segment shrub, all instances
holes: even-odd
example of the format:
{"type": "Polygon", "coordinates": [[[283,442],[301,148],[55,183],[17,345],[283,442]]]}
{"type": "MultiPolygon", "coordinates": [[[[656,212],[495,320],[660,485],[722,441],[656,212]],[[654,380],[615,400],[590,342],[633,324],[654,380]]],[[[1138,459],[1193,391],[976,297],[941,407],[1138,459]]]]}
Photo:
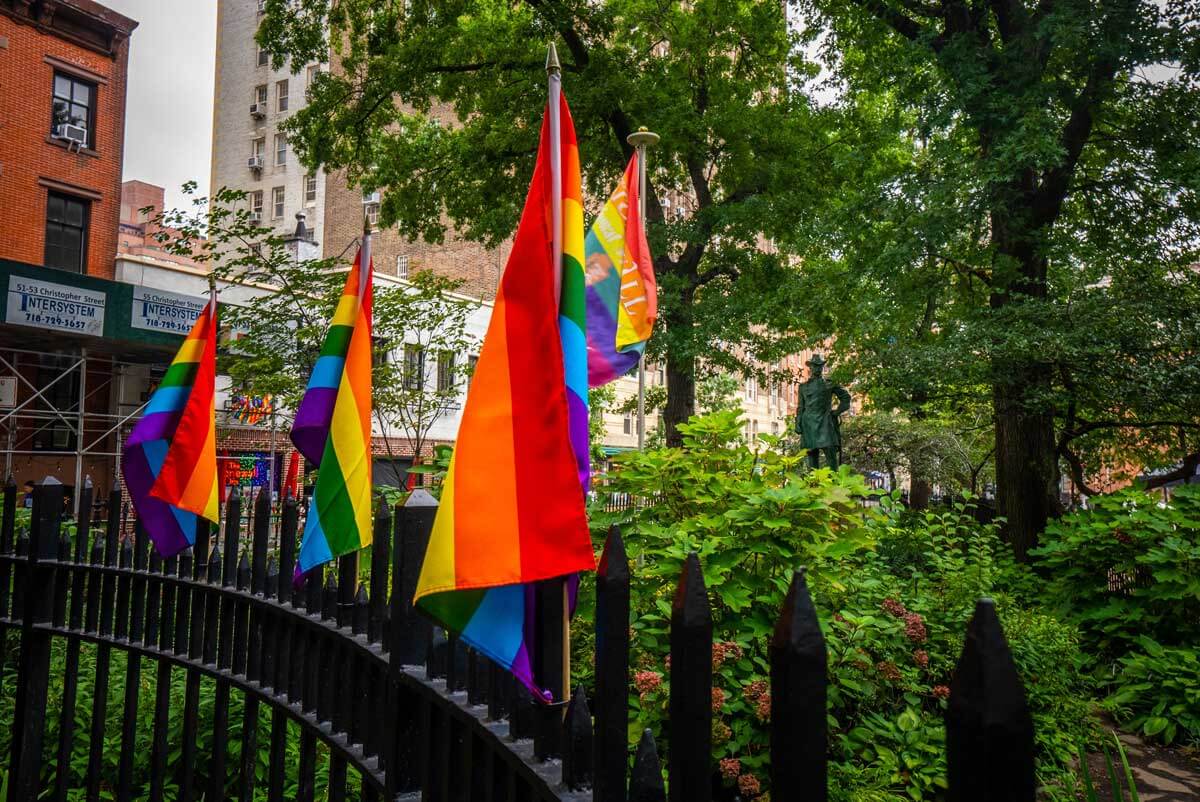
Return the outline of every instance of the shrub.
{"type": "Polygon", "coordinates": [[[697,550],[703,563],[714,620],[714,763],[729,790],[766,789],[771,702],[766,645],[793,569],[804,564],[828,645],[832,787],[841,799],[931,798],[945,786],[943,709],[968,619],[980,595],[995,595],[1016,661],[1036,712],[1041,778],[1049,783],[1065,771],[1087,726],[1087,687],[1079,678],[1078,632],[1039,609],[1029,595],[1038,582],[1028,569],[1015,563],[993,526],[976,524],[965,504],[914,515],[885,497],[879,509],[865,509],[861,501],[874,495],[852,472],[821,470],[798,474],[798,458],[769,452],[758,453],[741,443],[736,413],[720,413],[691,420],[683,429],[684,447],[621,455],[608,489],[652,500],[653,504],[614,516],[593,515],[598,526],[620,519],[634,568],[632,580],[634,671],[632,733],[651,726],[663,750],[670,674],[668,662],[670,603],[687,552],[697,550]]]}
{"type": "Polygon", "coordinates": [[[1200,485],[1179,487],[1169,504],[1134,489],[1092,499],[1093,508],[1068,515],[1046,527],[1041,548],[1033,552],[1040,571],[1048,577],[1045,595],[1061,616],[1078,624],[1096,661],[1112,662],[1136,645],[1143,635],[1165,645],[1182,646],[1200,642],[1200,485]]]}
{"type": "Polygon", "coordinates": [[[1165,647],[1147,638],[1139,638],[1141,650],[1121,659],[1119,672],[1114,683],[1116,690],[1105,700],[1123,725],[1170,745],[1178,739],[1194,745],[1200,745],[1200,661],[1195,648],[1165,647]]]}

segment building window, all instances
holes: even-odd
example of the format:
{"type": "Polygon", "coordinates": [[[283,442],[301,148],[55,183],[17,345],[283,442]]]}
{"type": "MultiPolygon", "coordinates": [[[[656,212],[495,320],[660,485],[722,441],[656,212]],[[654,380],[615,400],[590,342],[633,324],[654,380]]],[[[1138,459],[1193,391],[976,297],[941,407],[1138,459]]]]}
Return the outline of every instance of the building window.
{"type": "Polygon", "coordinates": [[[54,73],[51,135],[60,136],[59,126],[66,125],[77,126],[85,131],[84,145],[89,148],[94,148],[95,85],[65,74],[58,72],[54,73]]]}
{"type": "Polygon", "coordinates": [[[408,255],[398,255],[396,262],[396,274],[398,278],[404,279],[408,279],[409,259],[408,255]]]}
{"type": "Polygon", "coordinates": [[[776,421],[772,421],[771,426],[771,431],[772,435],[778,435],[779,431],[779,423],[776,421]]]}
{"type": "Polygon", "coordinates": [[[250,193],[250,210],[255,219],[260,220],[262,216],[264,195],[262,190],[258,190],[250,193]]]}
{"type": "Polygon", "coordinates": [[[70,196],[51,192],[48,197],[46,217],[44,262],[47,267],[82,273],[86,272],[87,232],[90,202],[70,196]]]}
{"type": "Polygon", "coordinates": [[[633,419],[631,413],[626,413],[623,417],[622,426],[622,430],[625,435],[629,435],[632,434],[633,428],[633,419]]]}
{"type": "Polygon", "coordinates": [[[289,83],[286,79],[277,82],[277,112],[286,112],[289,107],[289,83]]]}
{"type": "Polygon", "coordinates": [[[752,376],[746,379],[745,388],[745,398],[749,401],[757,401],[757,378],[752,376]]]}
{"type": "Polygon", "coordinates": [[[418,345],[406,345],[404,349],[404,384],[406,390],[420,390],[424,383],[424,351],[418,345]]]}
{"type": "Polygon", "coordinates": [[[439,392],[444,392],[452,390],[456,384],[455,367],[455,355],[453,351],[445,350],[439,352],[438,361],[437,388],[439,392]]]}
{"type": "Polygon", "coordinates": [[[272,188],[272,219],[282,219],[284,216],[285,200],[285,188],[281,186],[272,188]]]}
{"type": "Polygon", "coordinates": [[[661,366],[657,367],[657,384],[661,386],[665,385],[666,381],[665,376],[665,368],[661,366]]]}
{"type": "Polygon", "coordinates": [[[287,158],[287,139],[285,134],[276,134],[274,139],[275,149],[275,166],[285,166],[287,158]]]}
{"type": "Polygon", "coordinates": [[[478,355],[470,355],[467,360],[468,382],[468,386],[475,373],[479,359],[478,355]]]}
{"type": "Polygon", "coordinates": [[[258,46],[257,53],[257,65],[260,67],[268,66],[269,62],[269,53],[264,49],[258,46]]]}
{"type": "Polygon", "coordinates": [[[317,178],[315,174],[308,174],[305,179],[305,201],[306,205],[316,204],[317,199],[317,178]]]}
{"type": "Polygon", "coordinates": [[[306,76],[306,81],[308,86],[312,86],[314,83],[319,72],[319,65],[311,65],[307,67],[306,76]]]}
{"type": "Polygon", "coordinates": [[[254,102],[259,105],[259,110],[265,112],[265,109],[268,98],[268,87],[264,84],[256,87],[254,93],[254,102]]]}
{"type": "Polygon", "coordinates": [[[366,218],[372,227],[376,226],[378,223],[379,211],[379,204],[377,203],[366,204],[364,208],[366,218]]]}

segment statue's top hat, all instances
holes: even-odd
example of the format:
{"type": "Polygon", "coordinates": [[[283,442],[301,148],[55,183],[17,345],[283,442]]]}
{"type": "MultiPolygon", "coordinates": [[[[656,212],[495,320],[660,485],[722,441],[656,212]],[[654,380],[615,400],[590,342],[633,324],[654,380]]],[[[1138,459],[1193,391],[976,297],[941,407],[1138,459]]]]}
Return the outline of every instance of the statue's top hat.
{"type": "Polygon", "coordinates": [[[806,364],[811,367],[822,367],[826,365],[826,361],[820,353],[815,353],[807,360],[806,364]]]}

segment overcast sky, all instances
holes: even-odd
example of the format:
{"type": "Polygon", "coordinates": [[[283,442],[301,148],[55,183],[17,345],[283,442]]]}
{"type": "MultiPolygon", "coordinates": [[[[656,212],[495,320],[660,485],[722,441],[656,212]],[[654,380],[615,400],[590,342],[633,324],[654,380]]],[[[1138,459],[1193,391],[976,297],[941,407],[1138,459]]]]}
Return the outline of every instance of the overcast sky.
{"type": "Polygon", "coordinates": [[[216,0],[102,0],[103,4],[140,22],[131,39],[124,158],[124,180],[143,180],[166,188],[166,206],[170,208],[183,205],[182,183],[197,180],[202,197],[209,189],[216,26],[216,0]]]}

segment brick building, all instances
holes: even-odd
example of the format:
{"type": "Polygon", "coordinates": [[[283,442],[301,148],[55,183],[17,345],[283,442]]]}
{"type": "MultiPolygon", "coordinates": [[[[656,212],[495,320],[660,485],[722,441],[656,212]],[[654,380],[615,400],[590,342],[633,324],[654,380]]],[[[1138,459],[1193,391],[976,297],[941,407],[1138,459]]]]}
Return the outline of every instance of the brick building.
{"type": "Polygon", "coordinates": [[[0,0],[0,210],[0,258],[107,278],[112,276],[119,213],[129,37],[138,23],[89,0],[0,0]]]}

